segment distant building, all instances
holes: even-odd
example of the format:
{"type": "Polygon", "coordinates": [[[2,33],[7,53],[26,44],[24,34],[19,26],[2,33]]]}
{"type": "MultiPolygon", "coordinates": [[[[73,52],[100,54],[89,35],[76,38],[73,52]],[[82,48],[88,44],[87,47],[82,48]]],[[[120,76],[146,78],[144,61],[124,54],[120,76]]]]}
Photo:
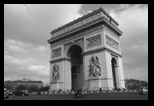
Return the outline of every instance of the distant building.
{"type": "Polygon", "coordinates": [[[24,85],[28,87],[33,86],[38,86],[36,87],[40,88],[44,86],[44,83],[41,81],[37,81],[25,80],[21,80],[11,81],[9,80],[4,82],[4,87],[8,87],[14,89],[18,86],[20,85],[24,85]]]}

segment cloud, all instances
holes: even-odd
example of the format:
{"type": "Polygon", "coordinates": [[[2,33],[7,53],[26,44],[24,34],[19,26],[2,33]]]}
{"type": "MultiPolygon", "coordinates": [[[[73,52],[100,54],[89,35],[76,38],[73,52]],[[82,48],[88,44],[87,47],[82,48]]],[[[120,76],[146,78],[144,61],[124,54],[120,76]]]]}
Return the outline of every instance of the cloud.
{"type": "Polygon", "coordinates": [[[48,57],[50,47],[47,46],[37,45],[25,42],[19,41],[12,39],[5,39],[4,42],[4,79],[11,79],[13,80],[25,78],[25,77],[32,78],[34,77],[38,79],[42,79],[43,83],[45,81],[47,84],[46,80],[47,82],[49,78],[49,64],[47,59],[49,59],[49,55],[48,57]],[[25,50],[26,52],[26,53],[24,52],[25,50]]]}
{"type": "Polygon", "coordinates": [[[35,71],[41,74],[45,75],[49,75],[50,71],[49,72],[49,67],[48,67],[41,65],[30,65],[29,68],[29,70],[35,71]]]}
{"type": "Polygon", "coordinates": [[[82,15],[78,12],[81,8],[82,4],[31,4],[27,4],[27,8],[24,4],[4,4],[4,64],[4,79],[16,79],[24,77],[28,77],[38,79],[49,82],[49,70],[50,50],[50,46],[47,42],[47,40],[51,38],[50,32],[56,28],[57,28],[81,16],[82,15]]]}
{"type": "Polygon", "coordinates": [[[7,52],[8,54],[8,51],[17,52],[23,53],[27,53],[29,51],[25,49],[26,46],[28,46],[24,43],[20,41],[18,41],[11,39],[7,39],[5,40],[4,41],[4,52],[7,52]]]}
{"type": "Polygon", "coordinates": [[[50,32],[56,28],[57,28],[81,16],[82,15],[78,12],[81,8],[82,4],[31,4],[27,4],[27,8],[24,4],[4,4],[4,64],[4,78],[7,79],[16,79],[24,77],[39,78],[43,80],[44,81],[48,81],[49,77],[49,70],[50,50],[50,46],[47,42],[47,40],[51,38],[50,32]]]}
{"type": "Polygon", "coordinates": [[[31,43],[35,44],[44,45],[48,44],[47,43],[47,40],[50,39],[50,32],[55,29],[81,16],[80,12],[79,14],[80,7],[81,9],[81,4],[27,4],[31,13],[31,16],[29,13],[26,8],[26,7],[21,4],[5,4],[4,7],[4,38],[7,39],[9,39],[8,38],[31,43]]]}
{"type": "Polygon", "coordinates": [[[38,49],[38,50],[43,51],[45,51],[47,48],[43,46],[39,46],[38,49]]]}
{"type": "Polygon", "coordinates": [[[119,24],[119,29],[121,29],[122,30],[123,34],[121,37],[121,45],[123,57],[124,69],[125,75],[127,79],[127,76],[134,76],[134,78],[148,80],[148,5],[145,5],[139,4],[137,5],[120,5],[120,7],[112,10],[110,13],[110,14],[119,24]]]}
{"type": "Polygon", "coordinates": [[[34,52],[44,52],[48,50],[49,48],[49,46],[37,45],[30,43],[20,41],[12,39],[5,39],[4,42],[4,52],[6,53],[10,52],[9,53],[11,52],[19,54],[20,53],[25,53],[23,54],[27,53],[27,54],[31,52],[31,53],[34,52]]]}
{"type": "Polygon", "coordinates": [[[31,58],[16,58],[12,56],[8,55],[5,54],[4,57],[4,63],[6,63],[18,65],[30,63],[34,62],[35,60],[31,58]]]}
{"type": "Polygon", "coordinates": [[[14,51],[22,52],[23,53],[27,53],[27,51],[17,46],[14,46],[10,45],[10,49],[14,51]]]}
{"type": "Polygon", "coordinates": [[[50,47],[50,45],[43,46],[41,45],[37,45],[34,49],[34,47],[30,50],[37,52],[43,52],[41,53],[48,51],[49,51],[50,47]]]}
{"type": "Polygon", "coordinates": [[[5,53],[4,58],[4,80],[11,79],[9,80],[14,80],[21,79],[26,77],[30,78],[34,78],[34,77],[41,80],[41,78],[44,83],[44,80],[47,84],[46,80],[47,82],[49,78],[49,66],[41,65],[38,64],[38,62],[36,62],[36,60],[32,58],[16,58],[12,56],[6,55],[5,53]]]}

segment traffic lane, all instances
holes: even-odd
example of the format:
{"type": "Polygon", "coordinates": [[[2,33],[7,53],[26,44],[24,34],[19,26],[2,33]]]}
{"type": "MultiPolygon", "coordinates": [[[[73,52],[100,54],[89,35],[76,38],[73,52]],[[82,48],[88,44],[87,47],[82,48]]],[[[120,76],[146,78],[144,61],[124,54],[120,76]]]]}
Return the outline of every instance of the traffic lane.
{"type": "Polygon", "coordinates": [[[140,95],[137,93],[94,93],[92,94],[86,94],[86,98],[85,99],[81,98],[76,98],[75,99],[74,94],[45,94],[39,95],[29,94],[29,96],[14,96],[16,97],[11,96],[7,99],[4,100],[148,100],[148,95],[140,95]]]}

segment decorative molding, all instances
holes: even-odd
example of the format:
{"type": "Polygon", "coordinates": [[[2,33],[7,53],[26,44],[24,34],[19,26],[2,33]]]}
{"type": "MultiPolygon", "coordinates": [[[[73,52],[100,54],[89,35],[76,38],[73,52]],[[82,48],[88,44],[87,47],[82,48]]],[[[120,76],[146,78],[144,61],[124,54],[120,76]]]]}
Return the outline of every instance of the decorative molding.
{"type": "Polygon", "coordinates": [[[81,25],[86,23],[92,20],[94,20],[101,17],[104,17],[110,21],[114,26],[118,26],[119,24],[106,12],[103,8],[99,8],[99,9],[92,11],[92,12],[85,15],[75,20],[64,25],[60,27],[59,27],[51,32],[51,34],[60,33],[65,32],[63,31],[67,29],[68,30],[73,28],[74,26],[74,28],[81,25]]]}
{"type": "Polygon", "coordinates": [[[67,42],[69,43],[64,44],[64,53],[66,53],[67,49],[74,43],[70,42],[67,42]]]}
{"type": "Polygon", "coordinates": [[[80,37],[82,37],[82,36],[95,31],[102,29],[104,27],[101,25],[97,25],[99,26],[96,26],[92,28],[90,28],[84,31],[78,32],[80,33],[75,34],[72,36],[62,39],[51,44],[51,47],[53,47],[53,46],[61,44],[66,42],[69,41],[76,39],[80,37]]]}
{"type": "Polygon", "coordinates": [[[113,55],[117,56],[122,57],[122,55],[116,52],[115,52],[112,50],[106,47],[103,47],[99,48],[87,51],[82,53],[83,56],[91,54],[100,52],[101,51],[106,51],[112,54],[113,55]]]}
{"type": "Polygon", "coordinates": [[[110,33],[119,40],[120,40],[119,36],[114,32],[106,26],[104,25],[103,24],[103,29],[110,33]]]}
{"type": "Polygon", "coordinates": [[[73,45],[79,45],[82,49],[83,52],[84,48],[84,42],[83,38],[81,38],[74,41],[70,42],[69,42],[65,44],[64,45],[64,52],[65,56],[67,56],[67,52],[70,46],[71,47],[73,45]]]}
{"type": "Polygon", "coordinates": [[[72,34],[81,30],[93,25],[99,23],[104,20],[104,17],[101,17],[97,19],[89,22],[80,26],[78,26],[78,27],[68,31],[64,33],[57,36],[53,37],[47,41],[50,43],[51,43],[56,40],[61,39],[59,38],[66,37],[68,35],[72,34]]]}
{"type": "Polygon", "coordinates": [[[117,33],[119,37],[121,34],[122,36],[122,31],[117,27],[113,24],[107,19],[103,17],[103,20],[106,24],[107,25],[111,27],[113,31],[117,33]]]}
{"type": "Polygon", "coordinates": [[[71,61],[71,59],[69,58],[58,58],[60,59],[56,59],[49,61],[50,63],[51,64],[62,61],[66,60],[71,61]]]}
{"type": "Polygon", "coordinates": [[[80,45],[82,48],[83,50],[84,46],[84,42],[83,38],[79,39],[78,39],[74,41],[74,43],[80,45]]]}
{"type": "Polygon", "coordinates": [[[64,83],[63,81],[54,81],[50,82],[50,84],[53,84],[64,83]]]}
{"type": "Polygon", "coordinates": [[[98,29],[105,27],[103,26],[105,25],[100,23],[103,22],[108,23],[106,24],[112,28],[114,32],[116,32],[119,37],[122,33],[119,29],[110,23],[109,20],[107,20],[104,16],[102,17],[101,17],[95,20],[89,22],[78,27],[64,33],[57,36],[53,37],[47,41],[53,46],[58,44],[56,43],[58,42],[62,42],[63,40],[61,38],[65,39],[65,41],[70,40],[70,39],[80,37],[93,31],[98,30],[100,30],[98,29]],[[98,24],[98,23],[102,25],[98,25],[92,28],[90,28],[87,30],[81,32],[80,30],[84,29],[90,26],[98,24]],[[68,37],[68,35],[72,35],[70,34],[74,34],[70,37],[68,37]],[[77,34],[74,33],[76,32],[77,34]]]}
{"type": "Polygon", "coordinates": [[[85,80],[85,81],[96,80],[113,80],[113,78],[106,78],[96,77],[92,77],[90,78],[85,80]]]}
{"type": "Polygon", "coordinates": [[[94,36],[86,39],[86,49],[90,49],[89,48],[97,46],[102,44],[101,38],[101,34],[94,36]]]}

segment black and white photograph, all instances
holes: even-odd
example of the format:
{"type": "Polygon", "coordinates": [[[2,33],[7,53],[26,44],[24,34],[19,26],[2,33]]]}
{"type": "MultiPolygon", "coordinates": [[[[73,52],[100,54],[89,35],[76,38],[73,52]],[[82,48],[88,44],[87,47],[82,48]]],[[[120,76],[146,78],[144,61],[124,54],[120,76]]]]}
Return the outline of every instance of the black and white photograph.
{"type": "Polygon", "coordinates": [[[148,4],[4,4],[4,100],[148,100],[148,4]]]}

